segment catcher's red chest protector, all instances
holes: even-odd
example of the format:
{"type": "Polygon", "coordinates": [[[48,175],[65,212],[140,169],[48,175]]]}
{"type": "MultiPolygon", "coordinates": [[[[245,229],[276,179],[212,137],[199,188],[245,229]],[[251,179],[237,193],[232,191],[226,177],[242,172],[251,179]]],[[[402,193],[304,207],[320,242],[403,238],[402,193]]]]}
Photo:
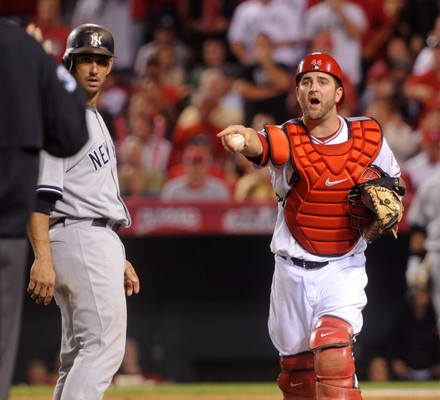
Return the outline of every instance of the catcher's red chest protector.
{"type": "Polygon", "coordinates": [[[361,117],[347,119],[350,137],[348,141],[335,145],[313,144],[305,128],[300,120],[291,120],[284,124],[282,129],[273,125],[265,126],[268,136],[270,157],[275,166],[282,166],[289,160],[285,159],[285,146],[288,142],[290,148],[290,161],[297,173],[292,180],[292,188],[285,198],[284,215],[288,227],[294,238],[310,253],[320,255],[335,256],[346,253],[354,247],[360,236],[360,231],[352,228],[351,219],[347,204],[348,191],[357,183],[362,173],[378,155],[382,142],[382,133],[376,121],[370,118],[361,117]]]}

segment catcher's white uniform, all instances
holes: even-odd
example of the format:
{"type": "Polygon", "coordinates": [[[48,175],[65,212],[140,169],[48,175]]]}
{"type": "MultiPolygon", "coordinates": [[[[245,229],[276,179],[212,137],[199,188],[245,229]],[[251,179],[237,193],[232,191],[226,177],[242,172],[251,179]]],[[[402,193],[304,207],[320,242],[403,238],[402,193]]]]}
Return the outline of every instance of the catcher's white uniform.
{"type": "MultiPolygon", "coordinates": [[[[341,318],[352,325],[355,334],[359,333],[363,325],[362,311],[367,302],[364,289],[367,284],[364,252],[367,246],[364,239],[360,238],[354,249],[348,253],[338,257],[324,257],[307,252],[293,237],[286,224],[283,206],[278,204],[278,215],[271,244],[271,250],[275,255],[275,269],[273,277],[268,325],[271,338],[280,355],[291,355],[309,350],[308,342],[313,328],[320,317],[324,315],[330,315],[341,318]],[[308,270],[282,257],[286,257],[318,262],[329,262],[324,268],[308,270]],[[322,293],[327,294],[323,298],[322,293]]],[[[393,177],[400,176],[400,169],[385,139],[383,139],[383,144],[374,164],[393,177]]],[[[281,196],[285,195],[290,188],[288,183],[293,171],[289,163],[283,168],[270,167],[274,189],[281,196]]],[[[329,145],[345,142],[348,138],[348,128],[345,120],[339,116],[340,130],[324,142],[311,136],[312,142],[329,145]]]]}

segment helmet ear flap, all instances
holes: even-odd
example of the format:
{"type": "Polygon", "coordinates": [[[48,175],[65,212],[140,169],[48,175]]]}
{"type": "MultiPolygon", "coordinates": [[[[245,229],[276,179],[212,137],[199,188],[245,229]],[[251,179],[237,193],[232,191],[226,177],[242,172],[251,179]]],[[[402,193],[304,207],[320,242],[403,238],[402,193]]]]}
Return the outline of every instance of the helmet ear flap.
{"type": "Polygon", "coordinates": [[[62,62],[65,68],[70,72],[72,68],[72,57],[71,53],[65,53],[62,58],[62,62]]]}

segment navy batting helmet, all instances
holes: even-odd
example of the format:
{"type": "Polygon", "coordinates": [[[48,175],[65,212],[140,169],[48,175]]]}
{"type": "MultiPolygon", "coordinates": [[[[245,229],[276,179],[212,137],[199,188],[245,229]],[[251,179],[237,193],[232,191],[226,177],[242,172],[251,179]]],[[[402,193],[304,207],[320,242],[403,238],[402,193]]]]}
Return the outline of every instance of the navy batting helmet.
{"type": "Polygon", "coordinates": [[[80,25],[73,30],[72,30],[67,39],[66,48],[63,58],[63,65],[70,71],[72,67],[72,54],[99,54],[111,57],[115,57],[114,52],[114,41],[112,35],[109,30],[99,25],[89,23],[80,25]]]}

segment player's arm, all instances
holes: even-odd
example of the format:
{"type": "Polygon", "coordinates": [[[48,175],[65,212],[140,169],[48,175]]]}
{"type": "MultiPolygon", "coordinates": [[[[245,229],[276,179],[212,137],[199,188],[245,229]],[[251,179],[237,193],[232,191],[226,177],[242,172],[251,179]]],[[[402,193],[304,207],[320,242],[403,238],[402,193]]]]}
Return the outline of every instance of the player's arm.
{"type": "Polygon", "coordinates": [[[37,190],[36,199],[36,203],[34,211],[31,215],[28,226],[28,236],[33,249],[35,259],[31,268],[29,284],[27,290],[33,300],[40,304],[48,305],[51,301],[54,295],[55,277],[55,272],[53,266],[52,254],[49,236],[49,216],[55,205],[56,201],[62,198],[62,190],[51,187],[50,192],[43,187],[41,185],[37,190]]]}
{"type": "Polygon", "coordinates": [[[424,244],[426,236],[426,233],[424,229],[421,229],[413,228],[411,232],[410,238],[410,242],[409,247],[412,254],[424,255],[425,251],[424,244]]]}
{"type": "Polygon", "coordinates": [[[234,84],[234,90],[243,98],[247,100],[253,101],[257,101],[265,99],[276,96],[282,92],[279,88],[275,86],[262,86],[260,87],[244,79],[238,79],[234,84]]]}
{"type": "Polygon", "coordinates": [[[407,266],[405,274],[407,284],[410,288],[414,286],[425,287],[427,284],[430,276],[429,273],[430,266],[429,259],[426,255],[425,242],[427,235],[427,226],[430,221],[430,215],[425,212],[430,206],[430,201],[432,194],[432,187],[428,179],[428,181],[419,186],[411,202],[407,215],[407,222],[410,228],[409,255],[407,262],[407,266]]]}
{"type": "Polygon", "coordinates": [[[251,61],[248,56],[246,48],[244,44],[240,42],[231,42],[230,45],[230,49],[232,53],[242,65],[246,65],[250,64],[251,61]]]}
{"type": "Polygon", "coordinates": [[[430,265],[426,256],[426,251],[424,247],[424,243],[426,238],[426,231],[421,227],[412,226],[410,234],[409,251],[409,256],[407,260],[407,264],[405,273],[405,277],[408,287],[426,287],[429,279],[429,271],[430,265]]]}
{"type": "Polygon", "coordinates": [[[31,297],[38,304],[48,305],[51,301],[54,295],[55,277],[55,272],[53,266],[52,255],[49,237],[49,215],[42,212],[32,212],[28,226],[28,236],[33,249],[35,258],[30,271],[30,278],[27,290],[31,297]]]}
{"type": "Polygon", "coordinates": [[[140,284],[139,279],[134,268],[131,263],[127,260],[125,261],[124,284],[127,296],[131,296],[134,292],[134,294],[138,294],[140,290],[140,284]]]}

